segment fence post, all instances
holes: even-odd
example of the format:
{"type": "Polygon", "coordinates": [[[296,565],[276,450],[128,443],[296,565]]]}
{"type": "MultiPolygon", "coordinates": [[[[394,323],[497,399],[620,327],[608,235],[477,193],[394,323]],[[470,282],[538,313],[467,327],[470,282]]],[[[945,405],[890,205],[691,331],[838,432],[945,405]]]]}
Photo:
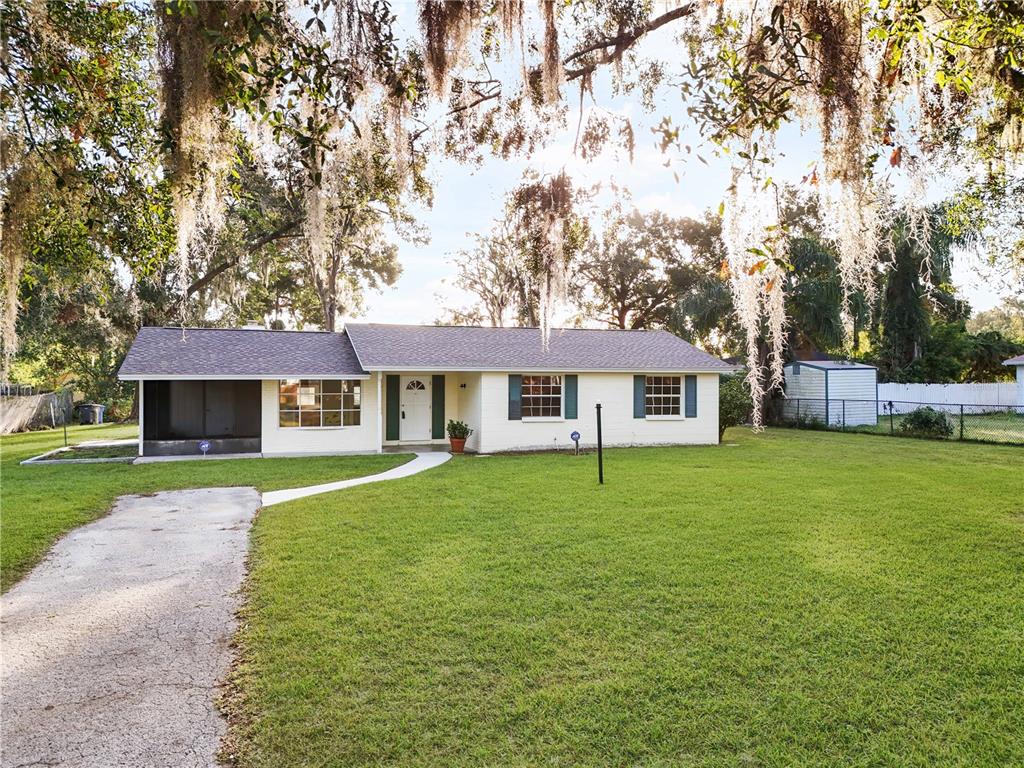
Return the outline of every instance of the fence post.
{"type": "Polygon", "coordinates": [[[840,402],[842,402],[842,430],[845,431],[846,427],[846,408],[845,404],[846,400],[844,399],[840,402]]]}
{"type": "Polygon", "coordinates": [[[796,400],[796,426],[799,430],[801,424],[800,417],[800,400],[798,397],[796,400]]]}
{"type": "Polygon", "coordinates": [[[959,438],[962,442],[964,438],[964,405],[960,403],[959,410],[960,411],[959,418],[959,438]]]}
{"type": "Polygon", "coordinates": [[[893,417],[894,409],[894,404],[890,401],[888,411],[889,409],[890,423],[890,434],[894,434],[894,415],[893,417]]]}

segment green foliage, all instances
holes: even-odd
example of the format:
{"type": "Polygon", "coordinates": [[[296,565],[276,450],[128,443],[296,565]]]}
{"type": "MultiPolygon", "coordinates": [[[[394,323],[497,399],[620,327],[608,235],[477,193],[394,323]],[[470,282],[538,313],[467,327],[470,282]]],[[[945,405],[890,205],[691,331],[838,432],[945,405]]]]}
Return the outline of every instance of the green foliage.
{"type": "MultiPolygon", "coordinates": [[[[113,417],[131,411],[131,391],[117,382],[114,374],[139,318],[135,286],[158,279],[173,247],[174,233],[166,181],[160,178],[156,94],[152,64],[155,40],[151,10],[134,3],[75,2],[9,2],[4,9],[0,101],[4,132],[4,180],[7,184],[3,215],[4,279],[12,282],[20,311],[7,307],[21,341],[21,370],[30,382],[50,386],[71,384],[88,398],[109,404],[113,417]]],[[[5,353],[14,352],[13,337],[5,328],[5,353]]]]}
{"type": "Polygon", "coordinates": [[[937,320],[927,325],[914,358],[900,367],[881,367],[888,361],[883,357],[878,361],[882,375],[890,381],[936,383],[985,382],[1013,379],[1013,370],[1003,365],[1003,361],[1024,351],[1024,344],[1015,343],[995,331],[983,331],[977,334],[969,333],[963,320],[948,322],[937,320]]]}
{"type": "Polygon", "coordinates": [[[1014,376],[1014,370],[1002,364],[1003,362],[1024,352],[1024,340],[1015,342],[1007,338],[997,331],[983,331],[968,336],[971,343],[968,355],[968,366],[962,377],[964,381],[981,382],[999,380],[1011,380],[1014,376]]]}
{"type": "MultiPolygon", "coordinates": [[[[334,13],[337,4],[316,0],[304,4],[302,22],[296,23],[284,5],[256,3],[243,7],[229,25],[216,25],[193,32],[211,38],[211,62],[224,97],[223,109],[240,111],[271,128],[274,140],[291,151],[319,185],[322,156],[336,145],[329,132],[340,122],[353,118],[353,109],[365,90],[379,84],[386,102],[404,102],[407,108],[417,108],[428,94],[419,51],[403,51],[393,26],[395,19],[388,3],[367,3],[334,13]],[[326,38],[330,24],[340,45],[331,45],[326,38]]],[[[177,3],[168,3],[168,12],[181,13],[177,3]]]]}
{"type": "MultiPolygon", "coordinates": [[[[813,199],[793,189],[784,189],[786,227],[791,233],[786,259],[789,265],[785,280],[786,340],[789,355],[798,357],[819,352],[840,352],[845,342],[842,315],[843,299],[834,247],[827,239],[813,199]]],[[[684,337],[727,355],[742,355],[745,351],[743,337],[735,318],[725,262],[725,248],[721,238],[721,218],[709,210],[703,220],[684,219],[676,235],[689,252],[688,271],[680,272],[687,280],[674,279],[678,292],[676,305],[669,319],[669,327],[684,337]]],[[[860,293],[848,298],[857,340],[860,330],[868,325],[869,314],[860,293]]],[[[762,359],[768,351],[762,334],[762,359]]]]}
{"type": "Polygon", "coordinates": [[[743,376],[738,375],[720,377],[719,390],[719,440],[721,440],[726,429],[747,423],[751,415],[752,403],[749,390],[745,383],[743,376]]]}
{"type": "Polygon", "coordinates": [[[454,260],[456,271],[455,283],[476,297],[475,306],[461,309],[446,308],[443,320],[457,324],[489,322],[495,326],[513,324],[524,327],[541,326],[541,293],[545,284],[551,293],[558,293],[556,283],[569,282],[568,276],[578,269],[582,252],[591,234],[587,220],[579,214],[578,207],[586,195],[574,187],[564,173],[548,178],[538,178],[532,173],[508,194],[505,216],[492,224],[490,231],[476,236],[475,246],[458,254],[454,260]],[[557,272],[558,280],[547,276],[548,265],[557,272]],[[560,242],[560,252],[556,253],[552,241],[560,242]]]}
{"type": "Polygon", "coordinates": [[[722,267],[726,256],[721,229],[721,216],[709,210],[699,219],[685,218],[681,220],[678,234],[681,246],[689,251],[690,272],[677,275],[688,278],[686,282],[673,281],[676,292],[676,304],[667,321],[668,328],[681,337],[710,350],[726,355],[739,355],[743,350],[743,337],[734,313],[730,289],[722,267]]]}
{"type": "Polygon", "coordinates": [[[967,327],[970,332],[976,334],[987,331],[996,331],[1006,338],[1017,343],[1024,344],[1024,299],[1005,298],[1000,305],[992,309],[976,313],[967,323],[967,327]]]}
{"type": "MultiPolygon", "coordinates": [[[[1024,265],[1024,228],[1020,225],[1024,218],[1024,177],[994,163],[988,174],[981,178],[968,179],[954,194],[947,209],[946,227],[959,243],[966,247],[985,253],[992,264],[1015,266],[1019,271],[1024,265]]],[[[1024,293],[1024,282],[1018,273],[1016,280],[1024,293]]]]}
{"type": "Polygon", "coordinates": [[[903,416],[898,428],[899,434],[910,437],[944,439],[953,436],[953,425],[944,413],[927,406],[922,406],[903,416]]]}
{"type": "Polygon", "coordinates": [[[641,329],[664,325],[676,303],[678,294],[697,279],[698,269],[687,262],[680,248],[685,230],[685,221],[658,212],[642,213],[637,210],[624,210],[620,204],[606,211],[599,238],[591,238],[584,249],[575,276],[575,294],[580,297],[584,314],[615,328],[641,329]]]}
{"type": "Polygon", "coordinates": [[[449,438],[454,439],[466,439],[473,434],[474,430],[470,428],[465,422],[457,420],[449,420],[447,426],[447,433],[449,438]]]}
{"type": "Polygon", "coordinates": [[[151,62],[155,40],[151,12],[130,3],[94,3],[77,0],[73,2],[7,3],[2,31],[4,41],[2,107],[5,130],[5,171],[14,189],[4,208],[18,220],[5,219],[5,227],[19,225],[30,232],[24,249],[35,260],[42,256],[78,270],[107,269],[116,259],[133,274],[149,274],[168,253],[171,233],[165,199],[157,171],[158,139],[154,118],[156,99],[151,62]],[[33,175],[29,189],[18,185],[16,179],[23,169],[33,175]]]}

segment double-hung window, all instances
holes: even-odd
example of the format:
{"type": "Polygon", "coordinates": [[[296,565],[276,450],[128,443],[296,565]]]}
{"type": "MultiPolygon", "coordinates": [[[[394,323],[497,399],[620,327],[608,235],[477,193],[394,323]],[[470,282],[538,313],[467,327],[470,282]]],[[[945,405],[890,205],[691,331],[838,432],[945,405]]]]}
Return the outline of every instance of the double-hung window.
{"type": "Polygon", "coordinates": [[[557,419],[562,418],[562,408],[563,392],[562,377],[558,375],[522,375],[522,418],[546,418],[557,419]]]}
{"type": "Polygon", "coordinates": [[[649,417],[668,416],[680,416],[682,412],[681,407],[681,376],[647,376],[645,384],[645,415],[649,417]]]}
{"type": "Polygon", "coordinates": [[[359,380],[304,379],[287,379],[279,381],[279,426],[283,428],[298,427],[325,427],[358,426],[361,421],[361,384],[359,380]]]}

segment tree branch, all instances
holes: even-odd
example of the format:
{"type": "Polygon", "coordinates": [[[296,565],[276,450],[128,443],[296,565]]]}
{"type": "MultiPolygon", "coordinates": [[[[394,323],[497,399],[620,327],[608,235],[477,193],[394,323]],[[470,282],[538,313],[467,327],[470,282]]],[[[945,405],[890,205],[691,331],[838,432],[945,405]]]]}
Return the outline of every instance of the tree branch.
{"type": "MultiPolygon", "coordinates": [[[[189,285],[186,291],[185,298],[189,297],[205,288],[219,276],[239,263],[241,255],[225,260],[189,285]]],[[[304,218],[299,218],[286,223],[279,228],[254,239],[247,244],[247,251],[253,251],[274,241],[291,235],[292,231],[303,223],[304,218]]]]}
{"type": "MultiPolygon", "coordinates": [[[[624,53],[644,36],[670,23],[691,15],[695,12],[697,3],[691,2],[612,37],[603,39],[583,47],[564,58],[562,62],[564,67],[589,54],[613,48],[611,52],[604,53],[592,62],[575,69],[565,69],[565,77],[567,81],[575,80],[591,73],[599,67],[619,59],[624,53]]],[[[486,102],[499,98],[502,92],[500,86],[490,93],[484,94],[470,102],[455,107],[445,114],[447,118],[472,109],[486,102]]],[[[410,141],[416,141],[433,126],[425,126],[412,135],[410,141]]],[[[540,67],[535,67],[529,71],[529,78],[540,76],[540,67]]],[[[493,81],[474,81],[488,83],[493,81]]]]}
{"type": "Polygon", "coordinates": [[[690,15],[696,10],[696,3],[690,2],[646,22],[611,38],[606,38],[579,49],[563,59],[563,67],[589,54],[614,47],[613,52],[604,54],[593,62],[578,69],[566,71],[566,79],[571,80],[593,71],[597,66],[609,63],[618,58],[642,37],[667,24],[690,15]]]}

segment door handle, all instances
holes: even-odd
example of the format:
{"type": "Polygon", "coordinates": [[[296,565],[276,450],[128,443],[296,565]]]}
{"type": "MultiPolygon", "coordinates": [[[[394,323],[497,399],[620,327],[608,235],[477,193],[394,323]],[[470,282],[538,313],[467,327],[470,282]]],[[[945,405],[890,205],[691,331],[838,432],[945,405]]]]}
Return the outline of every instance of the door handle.
{"type": "Polygon", "coordinates": [[[401,418],[404,419],[406,418],[405,412],[403,409],[401,413],[401,418]]]}

